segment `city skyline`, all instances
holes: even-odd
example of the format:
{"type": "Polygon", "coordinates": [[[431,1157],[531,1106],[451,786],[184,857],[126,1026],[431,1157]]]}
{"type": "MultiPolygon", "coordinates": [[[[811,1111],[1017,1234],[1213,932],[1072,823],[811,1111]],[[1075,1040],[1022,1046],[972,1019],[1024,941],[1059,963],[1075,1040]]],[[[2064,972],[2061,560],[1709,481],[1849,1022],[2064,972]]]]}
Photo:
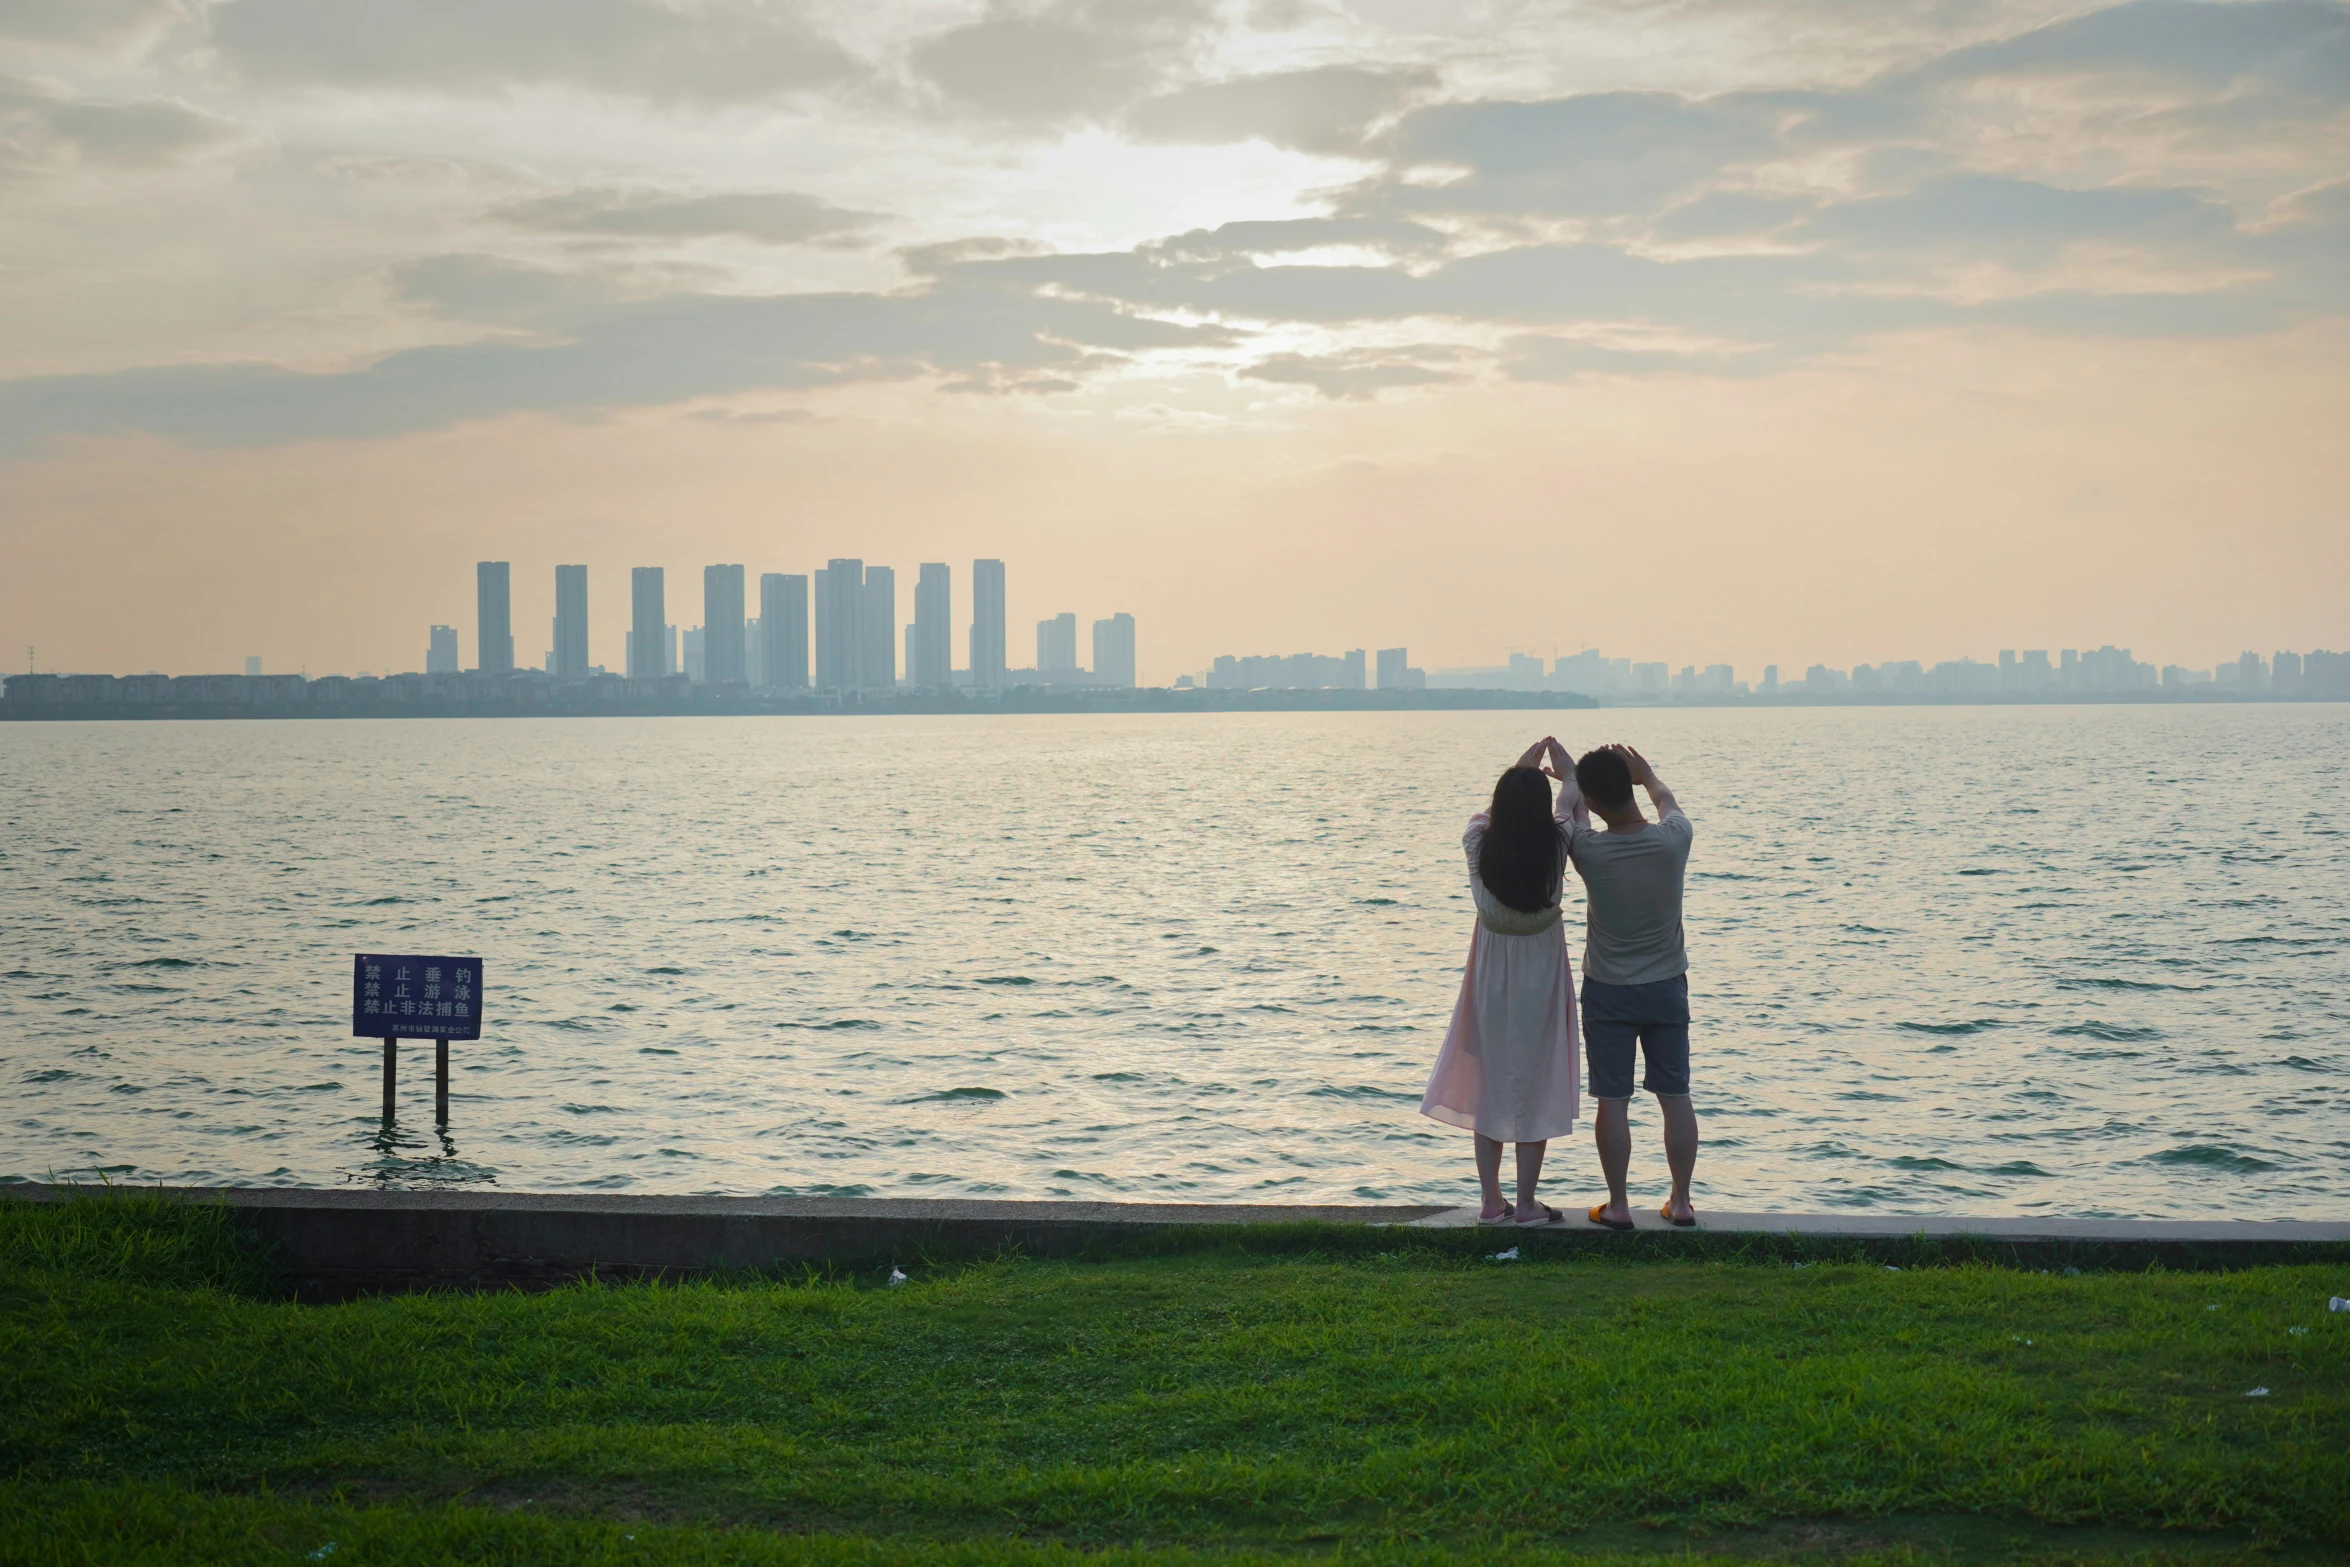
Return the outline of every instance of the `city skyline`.
{"type": "MultiPolygon", "coordinates": [[[[609,671],[587,658],[589,570],[579,563],[554,566],[556,611],[541,662],[519,665],[512,655],[511,562],[476,563],[476,646],[503,647],[502,664],[464,663],[457,629],[432,623],[422,670],[388,667],[382,674],[513,674],[519,669],[573,681],[607,673],[784,690],[885,690],[1035,684],[1370,690],[1554,691],[1629,702],[1777,697],[1820,699],[2113,696],[2131,693],[2350,696],[2350,653],[2321,649],[2242,652],[2201,666],[2139,661],[2130,648],[1999,649],[1995,664],[1973,658],[1884,660],[1845,668],[1814,663],[1797,676],[1777,665],[1686,664],[1609,655],[1591,646],[1549,659],[1511,649],[1502,664],[1413,666],[1408,646],[1323,654],[1218,654],[1201,669],[1150,680],[1137,665],[1136,617],[1125,611],[1092,622],[1091,663],[1077,657],[1077,614],[1065,611],[1036,622],[1036,658],[1027,669],[1007,667],[1004,642],[1007,572],[1001,559],[974,559],[965,636],[971,663],[954,666],[953,569],[944,562],[920,563],[911,618],[898,619],[894,568],[837,556],[812,574],[760,573],[757,617],[749,615],[742,564],[711,564],[702,569],[704,621],[683,630],[668,614],[665,567],[630,567],[631,623],[621,666],[609,671]],[[654,630],[645,660],[636,657],[639,626],[654,630]],[[904,637],[904,664],[895,663],[898,631],[904,637]],[[762,625],[781,625],[782,637],[766,637],[762,625]],[[720,637],[709,639],[715,605],[720,637]]],[[[244,676],[261,676],[265,658],[243,655],[244,676]]],[[[113,676],[117,671],[51,671],[113,676]]]]}
{"type": "MultiPolygon", "coordinates": [[[[554,566],[556,612],[539,665],[517,666],[512,633],[511,561],[475,563],[477,662],[467,670],[454,626],[430,624],[423,670],[387,670],[395,681],[466,675],[467,700],[492,700],[492,690],[522,674],[577,688],[616,676],[650,690],[676,679],[713,692],[831,695],[1049,688],[1548,693],[1633,705],[1721,701],[2047,700],[2217,696],[2350,698],[2350,651],[2245,651],[2205,667],[2141,662],[2129,647],[1999,649],[1995,661],[1905,659],[1840,668],[1814,662],[1796,676],[1769,662],[1743,679],[1737,666],[1634,659],[1589,646],[1549,659],[1511,649],[1503,664],[1426,668],[1412,663],[1408,645],[1340,653],[1218,654],[1205,669],[1154,682],[1140,670],[1136,616],[1124,611],[1091,622],[1091,663],[1079,659],[1078,614],[1068,610],[1036,621],[1033,664],[1007,668],[1005,561],[972,560],[967,667],[953,667],[953,568],[944,562],[919,563],[910,618],[901,619],[895,567],[836,556],[809,574],[760,572],[754,616],[743,563],[710,563],[701,570],[702,621],[682,629],[670,615],[665,567],[630,567],[630,621],[619,671],[589,662],[591,574],[583,563],[554,566]]],[[[226,693],[221,675],[54,671],[4,682],[17,699],[151,700],[161,691],[226,693]]],[[[245,655],[242,679],[289,701],[308,671],[264,676],[264,657],[245,655]]],[[[334,675],[321,688],[346,689],[353,677],[334,675]]],[[[401,688],[452,693],[455,685],[401,688]]]]}
{"type": "MultiPolygon", "coordinates": [[[[178,665],[134,657],[109,662],[78,656],[71,650],[91,644],[87,637],[68,636],[61,642],[21,641],[13,647],[9,673],[22,673],[37,663],[39,669],[102,672],[228,673],[257,656],[272,671],[338,672],[424,670],[414,617],[404,616],[397,647],[375,663],[334,663],[279,635],[216,631],[210,640],[219,651],[201,654],[202,661],[178,665]]],[[[633,590],[614,586],[644,569],[663,574],[667,624],[679,634],[698,619],[705,561],[676,567],[605,566],[565,563],[559,569],[583,572],[591,587],[574,589],[586,607],[585,653],[580,669],[599,665],[618,673],[628,670],[627,638],[634,619],[633,590]],[[681,600],[679,582],[691,585],[681,600]]],[[[1889,633],[1859,653],[1802,654],[1781,649],[1850,644],[1851,638],[1825,636],[1815,627],[1760,641],[1759,649],[1723,655],[1718,638],[1704,653],[1682,653],[1649,644],[1633,657],[1639,662],[1704,667],[1726,663],[1755,671],[1772,662],[1792,671],[1817,663],[1843,668],[1913,659],[1928,665],[1980,656],[1992,650],[1992,639],[1946,638],[1935,648],[1920,650],[1917,639],[1889,633]]],[[[1178,675],[1200,676],[1235,640],[1256,645],[1305,645],[1316,639],[1248,629],[1231,638],[1201,633],[1196,627],[1220,617],[1205,614],[1191,618],[1178,615],[1170,626],[1154,622],[1152,659],[1146,662],[1144,683],[1171,683],[1178,675]],[[1192,654],[1160,651],[1171,647],[1189,647],[1192,654]]],[[[542,668],[563,620],[562,590],[552,566],[542,571],[535,562],[531,570],[515,575],[507,587],[512,668],[542,668]],[[539,634],[516,633],[512,626],[547,628],[539,634]]],[[[1448,639],[1414,657],[1432,673],[1475,668],[1506,668],[1511,657],[1557,659],[1588,645],[1572,635],[1498,641],[1471,636],[1448,639]]],[[[2159,624],[2152,613],[2144,617],[2151,635],[2134,634],[2125,616],[2119,630],[2103,631],[2093,645],[2110,645],[2116,637],[2157,667],[2212,668],[2221,658],[2207,637],[2159,624]]],[[[448,581],[434,583],[424,620],[461,629],[464,669],[478,669],[483,607],[490,591],[479,570],[500,563],[482,562],[464,587],[448,581]]],[[[2339,617],[2343,628],[2330,636],[2283,637],[2263,630],[2256,615],[2252,634],[2234,639],[2238,652],[2253,650],[2263,656],[2292,642],[2305,649],[2350,646],[2350,611],[2339,617]]],[[[967,635],[974,614],[968,573],[955,572],[952,587],[952,670],[968,670],[967,635]]],[[[1084,601],[1149,599],[1147,573],[1140,582],[1098,593],[1086,589],[1076,596],[1084,601]]],[[[1326,601],[1318,606],[1323,618],[1358,627],[1373,618],[1326,601]]],[[[1009,645],[1009,626],[1027,624],[1028,610],[1015,592],[1002,607],[1009,645]]],[[[2007,637],[2005,642],[2055,645],[2064,639],[2034,627],[2032,635],[2007,637]]],[[[891,661],[900,668],[911,668],[911,645],[899,649],[891,661]]],[[[901,593],[901,624],[910,625],[910,592],[901,593]]],[[[1410,615],[1378,616],[1388,626],[1412,620],[1410,615]]],[[[682,652],[670,651],[667,668],[682,669],[682,652]]],[[[1030,604],[1046,604],[1042,589],[1028,595],[1030,604]]],[[[1406,645],[1425,650],[1432,644],[1408,637],[1406,645]]],[[[1008,660],[1005,667],[1021,667],[1020,660],[1008,660]]],[[[1324,643],[1350,640],[1342,634],[1324,643]]],[[[1075,667],[1091,667],[1081,658],[1075,667]]]]}
{"type": "MultiPolygon", "coordinates": [[[[1781,665],[1693,664],[1607,655],[1590,646],[1548,659],[1509,648],[1502,664],[1411,666],[1407,646],[1321,654],[1216,655],[1202,668],[1151,679],[1137,663],[1136,618],[1126,611],[1092,622],[1091,663],[1077,656],[1078,616],[1069,610],[1037,621],[1034,662],[1023,670],[1007,665],[1005,562],[973,560],[963,629],[970,662],[954,665],[953,569],[944,562],[920,563],[911,616],[899,618],[895,568],[837,556],[811,574],[760,573],[754,617],[742,563],[705,565],[701,571],[703,622],[682,629],[668,604],[666,567],[629,567],[630,619],[619,664],[608,669],[593,659],[591,571],[584,563],[556,563],[546,652],[534,663],[514,656],[511,561],[475,564],[475,660],[467,661],[455,626],[431,623],[422,667],[387,664],[382,674],[538,671],[569,682],[607,673],[775,689],[880,690],[1033,683],[1354,689],[1565,691],[1619,699],[1745,696],[2111,694],[2143,689],[2182,694],[2202,685],[2240,693],[2272,690],[2296,694],[2342,694],[2341,652],[2308,649],[2313,675],[2304,683],[2300,651],[2247,649],[2204,666],[2141,661],[2127,648],[2000,650],[1994,665],[1973,658],[1879,660],[1843,668],[1816,662],[1783,677],[1781,665]],[[782,637],[764,636],[762,623],[782,626],[782,637]]],[[[268,659],[244,653],[243,674],[259,677],[268,659]]],[[[26,648],[28,672],[37,666],[37,647],[26,648]]]]}
{"type": "MultiPolygon", "coordinates": [[[[628,567],[659,563],[676,602],[708,563],[1017,559],[1008,644],[1071,606],[1116,604],[1145,624],[1144,672],[1196,670],[1236,646],[1408,645],[1428,669],[1595,644],[1693,664],[1829,666],[2079,641],[2194,665],[2223,649],[2350,643],[2350,456],[2338,434],[2350,405],[2350,6],[2332,0],[1908,3],[1851,16],[1798,0],[1673,7],[1002,4],[898,8],[611,0],[616,32],[547,30],[521,0],[432,9],[127,0],[0,14],[0,74],[23,84],[0,156],[0,644],[63,668],[378,668],[413,662],[418,624],[476,625],[448,559],[587,564],[595,664],[620,660],[628,567]]],[[[517,662],[535,659],[556,607],[535,563],[512,586],[517,662]]]]}

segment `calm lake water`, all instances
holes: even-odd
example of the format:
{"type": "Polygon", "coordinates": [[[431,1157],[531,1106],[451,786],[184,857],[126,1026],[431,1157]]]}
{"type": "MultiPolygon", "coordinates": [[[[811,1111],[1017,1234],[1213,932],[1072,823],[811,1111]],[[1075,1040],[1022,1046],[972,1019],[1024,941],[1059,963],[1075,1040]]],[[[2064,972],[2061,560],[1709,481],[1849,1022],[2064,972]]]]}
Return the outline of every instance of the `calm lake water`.
{"type": "MultiPolygon", "coordinates": [[[[1608,738],[1638,743],[1678,791],[1698,828],[1689,894],[1702,1208],[2350,1217],[2350,707],[2314,706],[826,719],[0,724],[0,1177],[232,1183],[1267,1201],[1471,1201],[1468,1139],[1415,1113],[1473,927],[1457,836],[1498,770],[1546,725],[1577,749],[1608,738]],[[379,1044],[347,1036],[352,952],[477,952],[486,960],[488,1038],[456,1047],[451,1131],[431,1127],[430,1045],[404,1046],[401,1121],[388,1138],[377,1124],[379,1044]]],[[[1599,1191],[1586,1137],[1555,1144],[1547,1190],[1565,1203],[1599,1191]]],[[[1662,1191],[1653,1102],[1635,1105],[1636,1191],[1662,1191]]]]}

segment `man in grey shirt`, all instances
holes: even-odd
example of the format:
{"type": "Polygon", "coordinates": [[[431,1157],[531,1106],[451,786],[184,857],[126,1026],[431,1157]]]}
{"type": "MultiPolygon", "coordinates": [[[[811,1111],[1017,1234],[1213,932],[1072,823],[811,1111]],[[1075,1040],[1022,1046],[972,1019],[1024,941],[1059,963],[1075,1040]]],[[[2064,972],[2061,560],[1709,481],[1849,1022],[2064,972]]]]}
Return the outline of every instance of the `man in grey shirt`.
{"type": "Polygon", "coordinates": [[[1587,892],[1587,929],[1581,1015],[1591,1091],[1597,1103],[1594,1137],[1610,1193],[1607,1202],[1587,1210],[1590,1221],[1619,1231],[1633,1228],[1626,1188],[1631,1143],[1628,1115],[1636,1043],[1646,1067],[1641,1086],[1656,1096],[1664,1122],[1664,1143],[1673,1186],[1661,1216],[1678,1227],[1695,1224],[1689,1190],[1699,1143],[1698,1126],[1689,1095],[1689,1013],[1682,911],[1684,877],[1694,830],[1672,793],[1635,749],[1611,744],[1589,752],[1567,769],[1563,748],[1554,753],[1554,771],[1607,826],[1600,832],[1580,818],[1570,834],[1569,854],[1587,892]],[[1659,819],[1649,823],[1633,797],[1635,785],[1645,789],[1659,819]]]}

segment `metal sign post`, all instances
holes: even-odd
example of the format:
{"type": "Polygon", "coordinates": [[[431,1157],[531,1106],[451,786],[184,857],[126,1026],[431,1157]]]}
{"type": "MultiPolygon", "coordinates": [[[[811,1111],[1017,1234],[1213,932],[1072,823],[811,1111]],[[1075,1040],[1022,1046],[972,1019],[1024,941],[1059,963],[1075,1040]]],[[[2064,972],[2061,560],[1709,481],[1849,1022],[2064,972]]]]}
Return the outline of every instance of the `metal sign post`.
{"type": "Polygon", "coordinates": [[[380,1038],[383,1044],[382,1119],[387,1126],[395,1119],[398,1039],[404,1038],[435,1040],[435,1120],[445,1126],[448,1120],[448,1041],[480,1039],[483,987],[481,961],[473,957],[355,954],[352,1001],[352,1031],[355,1036],[380,1038]]]}

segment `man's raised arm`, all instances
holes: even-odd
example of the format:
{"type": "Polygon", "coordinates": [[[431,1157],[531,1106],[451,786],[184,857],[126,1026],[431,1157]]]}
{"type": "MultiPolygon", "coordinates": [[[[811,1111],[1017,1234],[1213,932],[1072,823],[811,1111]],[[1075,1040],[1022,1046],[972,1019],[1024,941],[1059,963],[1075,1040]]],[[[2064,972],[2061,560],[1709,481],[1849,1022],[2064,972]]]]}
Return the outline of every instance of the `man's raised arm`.
{"type": "Polygon", "coordinates": [[[1623,751],[1629,767],[1632,782],[1645,789],[1660,818],[1680,811],[1676,797],[1637,750],[1625,745],[1623,751]]]}

